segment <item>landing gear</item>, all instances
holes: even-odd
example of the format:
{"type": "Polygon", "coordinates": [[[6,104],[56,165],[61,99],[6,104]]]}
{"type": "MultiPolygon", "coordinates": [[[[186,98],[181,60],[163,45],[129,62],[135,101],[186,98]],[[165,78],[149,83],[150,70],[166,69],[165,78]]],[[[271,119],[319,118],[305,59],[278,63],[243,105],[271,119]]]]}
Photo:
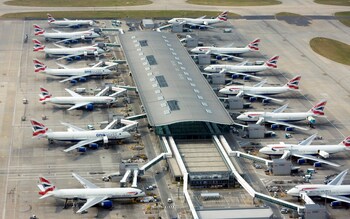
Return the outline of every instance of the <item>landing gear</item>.
{"type": "Polygon", "coordinates": [[[67,207],[68,199],[65,199],[65,203],[63,209],[66,209],[67,207]]]}

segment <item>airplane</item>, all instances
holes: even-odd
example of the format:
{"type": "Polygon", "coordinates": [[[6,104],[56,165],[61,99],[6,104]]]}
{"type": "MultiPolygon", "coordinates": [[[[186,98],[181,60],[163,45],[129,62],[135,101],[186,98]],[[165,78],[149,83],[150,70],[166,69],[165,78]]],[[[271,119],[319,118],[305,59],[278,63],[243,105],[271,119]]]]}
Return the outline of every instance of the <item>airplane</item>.
{"type": "Polygon", "coordinates": [[[275,55],[267,61],[262,64],[249,64],[248,61],[245,61],[235,65],[230,65],[220,64],[210,65],[204,68],[204,71],[212,73],[227,73],[232,74],[232,78],[236,78],[238,76],[244,76],[244,79],[252,78],[261,79],[261,77],[254,76],[250,74],[245,74],[248,73],[254,73],[262,71],[269,69],[276,69],[277,67],[277,62],[279,58],[280,57],[275,55]]]}
{"type": "Polygon", "coordinates": [[[235,59],[241,61],[244,59],[242,58],[234,55],[239,54],[241,54],[246,53],[252,51],[259,51],[259,49],[258,45],[260,41],[259,37],[246,46],[244,47],[213,47],[215,46],[209,47],[197,47],[189,51],[193,52],[191,53],[202,54],[208,54],[215,55],[217,60],[226,59],[235,59]]]}
{"type": "Polygon", "coordinates": [[[67,131],[54,132],[46,127],[45,125],[37,121],[32,119],[31,122],[33,132],[32,137],[35,138],[47,138],[51,144],[54,140],[59,141],[70,141],[74,142],[79,141],[77,143],[64,150],[64,152],[68,152],[76,149],[79,152],[87,152],[86,145],[93,149],[97,149],[99,145],[95,142],[102,142],[106,144],[111,140],[118,140],[128,138],[132,135],[127,131],[137,127],[137,122],[124,119],[116,119],[107,125],[104,129],[98,130],[86,130],[76,126],[67,123],[61,122],[61,124],[67,127],[67,131]],[[120,128],[115,128],[119,124],[126,125],[120,128]]]}
{"type": "Polygon", "coordinates": [[[298,185],[287,191],[287,194],[293,196],[301,197],[309,204],[314,204],[310,197],[316,196],[328,199],[335,200],[331,202],[331,206],[338,206],[341,202],[350,203],[350,198],[346,197],[346,196],[350,195],[350,185],[342,185],[344,179],[348,171],[348,168],[339,174],[331,181],[327,185],[321,184],[310,184],[298,185]]]}
{"type": "Polygon", "coordinates": [[[223,21],[227,21],[227,17],[228,11],[224,11],[215,18],[204,18],[207,16],[203,16],[198,18],[174,18],[166,22],[168,23],[168,24],[158,28],[156,30],[159,32],[163,29],[171,26],[175,24],[183,24],[189,26],[190,28],[194,28],[198,27],[199,29],[214,28],[210,26],[210,25],[223,22],[223,21]]]}
{"type": "Polygon", "coordinates": [[[288,107],[288,103],[277,109],[272,112],[246,112],[238,116],[237,119],[242,121],[249,122],[256,122],[256,124],[261,124],[265,122],[272,123],[271,128],[276,129],[279,125],[286,126],[286,131],[290,131],[295,128],[302,130],[309,130],[306,128],[302,127],[288,123],[288,121],[298,121],[307,120],[310,124],[314,124],[315,120],[314,116],[318,117],[319,116],[324,116],[324,112],[325,106],[327,102],[326,100],[322,100],[314,106],[307,112],[287,113],[282,112],[288,107]]]}
{"type": "Polygon", "coordinates": [[[44,177],[39,177],[40,183],[37,185],[40,190],[38,194],[42,196],[38,199],[44,199],[49,197],[53,197],[59,199],[65,199],[65,208],[69,199],[74,201],[81,200],[86,200],[85,204],[75,213],[84,213],[88,209],[93,206],[98,204],[105,208],[112,208],[113,204],[112,199],[134,199],[145,196],[145,192],[139,189],[135,188],[101,188],[89,181],[75,173],[72,173],[72,176],[76,178],[84,187],[80,189],[59,189],[46,178],[44,177]]]}
{"type": "Polygon", "coordinates": [[[39,102],[43,104],[45,104],[48,102],[59,105],[74,105],[67,109],[69,111],[75,109],[81,108],[85,108],[88,110],[93,110],[95,104],[104,104],[109,106],[110,105],[116,102],[116,96],[127,91],[123,88],[116,88],[116,92],[108,96],[102,96],[111,88],[107,87],[102,90],[97,94],[94,96],[83,96],[71,90],[67,89],[65,89],[71,96],[58,97],[54,97],[50,94],[48,90],[42,87],[40,88],[41,94],[39,94],[39,102]]]}
{"type": "Polygon", "coordinates": [[[102,50],[102,44],[95,44],[95,45],[79,47],[71,48],[66,47],[55,44],[53,44],[59,48],[46,48],[46,46],[42,44],[39,40],[35,39],[33,39],[34,47],[33,46],[33,51],[37,52],[38,51],[44,51],[47,57],[59,56],[61,57],[56,60],[60,60],[65,59],[69,61],[71,61],[74,59],[79,60],[84,56],[94,56],[96,57],[101,55],[106,52],[103,48],[102,50]]]}
{"type": "Polygon", "coordinates": [[[55,20],[53,16],[52,15],[48,13],[47,15],[48,17],[48,22],[50,26],[59,27],[66,27],[75,28],[79,28],[83,26],[92,26],[96,23],[92,20],[70,20],[66,18],[65,18],[62,20],[55,20]]]}
{"type": "Polygon", "coordinates": [[[117,63],[112,63],[109,65],[102,67],[98,67],[104,63],[105,62],[100,62],[91,67],[79,68],[69,68],[68,66],[57,63],[55,63],[61,67],[62,68],[55,69],[49,68],[42,62],[37,59],[33,60],[35,72],[38,72],[46,74],[50,76],[57,77],[67,77],[59,82],[64,82],[69,81],[73,84],[76,84],[78,79],[80,82],[84,82],[87,80],[86,77],[95,76],[102,76],[109,75],[113,72],[108,68],[110,68],[114,67],[118,65],[117,63]]]}
{"type": "Polygon", "coordinates": [[[263,154],[270,155],[282,155],[281,159],[285,159],[290,156],[299,157],[298,164],[305,163],[306,160],[311,160],[316,162],[313,166],[319,166],[323,163],[327,164],[332,166],[339,167],[340,165],[320,159],[312,155],[317,155],[325,158],[329,158],[331,154],[340,152],[350,150],[350,136],[346,138],[337,145],[310,145],[317,135],[316,133],[298,144],[285,144],[283,141],[278,144],[270,144],[260,149],[259,152],[263,154]]]}
{"type": "Polygon", "coordinates": [[[76,43],[81,40],[83,41],[87,40],[91,40],[102,36],[98,33],[101,32],[98,28],[93,29],[84,31],[72,32],[63,32],[53,29],[55,32],[48,33],[42,28],[39,25],[35,24],[33,25],[34,29],[34,32],[35,36],[40,36],[44,37],[47,42],[50,40],[59,40],[54,43],[76,43]]]}
{"type": "Polygon", "coordinates": [[[293,78],[286,83],[285,85],[277,87],[263,87],[263,85],[268,81],[264,80],[256,84],[253,86],[244,86],[230,85],[223,88],[219,90],[219,93],[224,94],[231,95],[235,95],[239,97],[246,96],[250,96],[249,100],[252,102],[256,100],[257,98],[261,98],[263,99],[262,103],[267,103],[271,101],[282,102],[284,101],[279,99],[269,97],[269,96],[266,95],[273,95],[283,93],[290,91],[299,91],[299,84],[301,79],[301,75],[298,75],[293,78]]]}

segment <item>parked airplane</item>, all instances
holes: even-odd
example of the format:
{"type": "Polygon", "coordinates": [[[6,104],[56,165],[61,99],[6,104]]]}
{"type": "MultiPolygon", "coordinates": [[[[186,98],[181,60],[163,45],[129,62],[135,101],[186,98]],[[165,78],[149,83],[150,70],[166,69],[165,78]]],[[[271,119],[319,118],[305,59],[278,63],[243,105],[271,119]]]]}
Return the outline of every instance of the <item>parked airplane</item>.
{"type": "Polygon", "coordinates": [[[249,100],[252,102],[256,100],[257,98],[261,98],[263,99],[262,103],[267,103],[270,101],[283,102],[283,100],[278,99],[270,97],[266,95],[273,95],[283,93],[290,91],[299,91],[299,85],[301,78],[300,74],[289,81],[283,86],[277,87],[263,87],[263,86],[267,81],[265,80],[251,87],[252,86],[244,86],[230,85],[223,88],[219,90],[219,93],[230,95],[235,95],[239,97],[246,96],[250,96],[249,100]]]}
{"type": "Polygon", "coordinates": [[[331,206],[335,206],[340,204],[341,202],[350,203],[350,198],[346,197],[346,196],[350,195],[350,185],[341,185],[347,173],[348,169],[343,171],[335,177],[332,181],[325,185],[323,184],[310,184],[298,185],[291,189],[287,191],[288,195],[301,197],[309,204],[313,203],[310,197],[318,196],[323,198],[335,200],[331,202],[331,206]]]}
{"type": "Polygon", "coordinates": [[[66,47],[55,44],[53,44],[59,48],[46,48],[39,40],[35,39],[33,39],[34,47],[33,46],[33,51],[44,51],[47,57],[60,56],[57,60],[66,59],[71,62],[74,59],[79,60],[84,56],[93,56],[97,57],[106,52],[103,48],[102,50],[102,44],[95,44],[95,45],[79,47],[71,48],[66,47]]]}
{"type": "Polygon", "coordinates": [[[294,156],[300,158],[297,163],[301,164],[306,162],[306,160],[312,160],[317,162],[313,165],[318,166],[322,163],[324,163],[332,166],[339,167],[340,165],[320,159],[312,155],[317,155],[325,158],[329,158],[331,154],[340,152],[350,150],[350,136],[346,138],[337,145],[310,145],[317,135],[316,133],[298,144],[285,144],[283,141],[278,144],[270,144],[260,149],[259,152],[268,155],[282,155],[281,159],[288,158],[290,156],[294,156]]]}
{"type": "Polygon", "coordinates": [[[84,31],[72,32],[63,32],[56,30],[53,29],[55,32],[48,33],[38,25],[34,23],[33,28],[34,26],[34,32],[35,36],[41,36],[45,38],[45,41],[54,40],[59,40],[55,42],[58,43],[76,43],[81,40],[83,41],[88,40],[92,40],[95,38],[101,37],[102,36],[98,33],[102,32],[97,28],[89,30],[84,31]]]}
{"type": "Polygon", "coordinates": [[[248,61],[245,61],[236,65],[230,65],[220,64],[210,65],[204,68],[204,71],[212,73],[228,73],[233,75],[234,76],[244,76],[245,79],[248,79],[250,77],[258,79],[262,79],[260,77],[254,76],[250,74],[245,74],[248,73],[254,73],[262,71],[269,69],[276,69],[277,67],[277,62],[279,58],[279,56],[274,56],[267,61],[261,64],[249,64],[248,61]]]}
{"type": "Polygon", "coordinates": [[[326,100],[322,100],[322,101],[315,105],[307,112],[287,113],[282,112],[289,106],[286,104],[272,112],[246,112],[238,116],[237,119],[242,121],[249,122],[256,122],[256,124],[261,124],[265,122],[268,123],[272,123],[271,128],[274,129],[278,127],[279,125],[286,126],[286,132],[294,128],[305,130],[309,129],[288,123],[288,121],[298,121],[307,120],[310,124],[314,124],[315,120],[313,116],[324,116],[324,109],[327,102],[326,100]]]}
{"type": "Polygon", "coordinates": [[[217,60],[226,59],[235,59],[241,61],[244,59],[242,58],[234,55],[246,53],[252,51],[259,51],[259,49],[258,45],[260,41],[259,37],[246,46],[244,47],[212,47],[197,47],[191,50],[192,53],[201,54],[208,54],[215,55],[217,60]]]}
{"type": "Polygon", "coordinates": [[[191,28],[197,28],[201,29],[212,28],[210,25],[218,23],[225,21],[227,21],[227,17],[228,11],[224,11],[215,18],[204,18],[207,16],[203,16],[198,18],[174,18],[166,22],[169,24],[160,27],[156,29],[159,32],[163,29],[167,28],[175,24],[181,24],[189,26],[191,28]]]}
{"type": "Polygon", "coordinates": [[[85,130],[76,126],[67,123],[61,122],[61,124],[67,127],[67,131],[54,132],[50,130],[43,124],[35,120],[31,120],[31,123],[33,132],[32,136],[38,138],[47,138],[51,143],[55,140],[60,141],[70,141],[79,142],[74,145],[64,150],[64,152],[68,152],[76,149],[80,152],[86,152],[86,147],[84,146],[89,146],[90,148],[97,149],[99,145],[95,142],[102,142],[106,144],[111,140],[116,140],[123,139],[131,137],[131,134],[127,131],[137,127],[138,122],[122,119],[120,120],[114,120],[110,123],[102,130],[85,130]],[[116,128],[114,127],[119,124],[126,125],[120,128],[116,128]]]}
{"type": "Polygon", "coordinates": [[[57,77],[66,77],[66,79],[60,81],[60,82],[64,82],[69,81],[74,84],[76,84],[78,79],[80,82],[84,82],[87,80],[86,77],[95,76],[102,76],[109,75],[113,72],[112,71],[108,69],[114,67],[119,64],[113,63],[109,65],[103,67],[99,67],[105,62],[100,62],[91,67],[79,68],[69,68],[68,66],[57,63],[55,63],[61,67],[62,68],[55,69],[49,68],[42,62],[36,59],[33,60],[35,72],[38,72],[46,74],[50,76],[57,77]]]}
{"type": "Polygon", "coordinates": [[[39,177],[39,182],[38,186],[40,190],[39,194],[42,196],[38,199],[43,199],[51,196],[58,199],[66,199],[65,208],[68,200],[86,200],[85,204],[75,213],[83,213],[89,208],[95,205],[99,204],[105,208],[110,208],[113,206],[113,202],[109,199],[125,199],[127,198],[134,199],[145,196],[145,192],[139,189],[135,188],[101,188],[97,186],[91,182],[80,176],[78,174],[72,173],[72,175],[85,187],[81,189],[59,189],[54,185],[47,179],[43,177],[39,177]]]}
{"type": "Polygon", "coordinates": [[[75,28],[79,28],[83,26],[92,26],[96,23],[92,20],[70,20],[66,18],[65,18],[62,20],[55,20],[53,16],[52,15],[48,13],[47,15],[48,17],[48,22],[50,26],[59,27],[66,27],[75,28]]]}
{"type": "Polygon", "coordinates": [[[122,88],[121,88],[114,93],[108,96],[102,96],[107,92],[108,92],[110,88],[108,87],[104,88],[104,89],[94,96],[83,96],[74,92],[74,91],[68,89],[64,89],[72,96],[56,97],[52,97],[52,96],[47,89],[40,87],[41,93],[39,96],[40,97],[39,101],[44,104],[48,102],[59,105],[74,105],[68,109],[67,110],[69,111],[75,109],[81,108],[85,108],[89,110],[93,110],[95,104],[109,105],[113,104],[116,100],[115,96],[126,91],[126,89],[122,88]]]}

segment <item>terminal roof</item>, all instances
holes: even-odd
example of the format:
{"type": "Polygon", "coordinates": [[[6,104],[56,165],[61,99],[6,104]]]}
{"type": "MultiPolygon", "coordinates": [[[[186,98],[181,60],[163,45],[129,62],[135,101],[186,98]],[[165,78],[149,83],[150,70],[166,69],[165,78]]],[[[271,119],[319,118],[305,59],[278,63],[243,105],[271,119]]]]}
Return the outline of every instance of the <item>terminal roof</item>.
{"type": "Polygon", "coordinates": [[[120,40],[130,69],[137,88],[149,122],[151,126],[159,126],[168,125],[181,122],[198,121],[229,125],[234,124],[232,119],[192,59],[175,34],[158,32],[129,32],[120,36],[120,40]]]}

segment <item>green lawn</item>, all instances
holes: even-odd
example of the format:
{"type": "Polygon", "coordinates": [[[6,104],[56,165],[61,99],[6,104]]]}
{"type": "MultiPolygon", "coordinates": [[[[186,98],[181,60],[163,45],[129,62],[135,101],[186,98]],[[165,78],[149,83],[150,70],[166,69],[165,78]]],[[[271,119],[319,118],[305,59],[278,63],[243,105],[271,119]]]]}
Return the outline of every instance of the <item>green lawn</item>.
{"type": "Polygon", "coordinates": [[[284,17],[289,16],[296,17],[300,17],[303,15],[287,12],[281,12],[274,15],[277,17],[284,17]]]}
{"type": "MultiPolygon", "coordinates": [[[[199,17],[205,15],[209,17],[216,16],[221,12],[205,11],[139,11],[136,10],[132,11],[61,11],[39,12],[33,12],[13,13],[5,14],[1,16],[1,18],[10,19],[25,19],[23,18],[32,19],[47,19],[47,13],[51,13],[55,18],[55,19],[59,19],[64,17],[69,18],[94,19],[113,19],[117,18],[121,19],[130,18],[140,19],[145,18],[163,18],[168,19],[166,18],[181,17],[199,17]]],[[[230,13],[227,15],[231,18],[238,18],[239,16],[238,14],[230,13]]]]}
{"type": "Polygon", "coordinates": [[[342,23],[347,26],[350,27],[350,11],[345,11],[347,12],[339,12],[335,13],[336,18],[342,23]]]}
{"type": "Polygon", "coordinates": [[[326,38],[318,37],[314,38],[310,41],[310,45],[314,52],[336,62],[341,63],[346,65],[350,65],[350,45],[334,40],[326,38]]]}
{"type": "Polygon", "coordinates": [[[33,6],[54,7],[63,7],[61,6],[68,7],[97,7],[118,6],[126,6],[143,5],[150,4],[153,2],[149,0],[126,0],[128,1],[122,0],[10,0],[12,1],[7,1],[4,3],[8,5],[29,6],[33,6]]]}
{"type": "Polygon", "coordinates": [[[314,0],[314,2],[319,4],[334,5],[346,6],[350,6],[350,1],[348,0],[314,0]]]}
{"type": "Polygon", "coordinates": [[[277,0],[214,0],[187,0],[187,3],[193,4],[204,5],[226,6],[259,6],[272,5],[281,4],[281,2],[277,0]]]}

